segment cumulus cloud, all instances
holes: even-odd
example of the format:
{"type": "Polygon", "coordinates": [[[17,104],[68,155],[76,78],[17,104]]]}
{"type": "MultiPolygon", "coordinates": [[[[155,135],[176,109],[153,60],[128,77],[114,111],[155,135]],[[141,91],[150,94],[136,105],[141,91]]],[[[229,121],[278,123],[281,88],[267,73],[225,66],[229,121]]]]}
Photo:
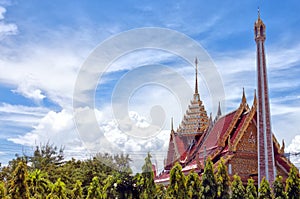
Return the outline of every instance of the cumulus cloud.
{"type": "MultiPolygon", "coordinates": [[[[58,146],[64,146],[67,158],[73,157],[80,158],[86,158],[92,155],[96,152],[101,152],[105,151],[105,145],[99,145],[99,138],[102,139],[98,132],[88,136],[94,141],[92,142],[85,142],[84,134],[76,133],[76,128],[74,122],[73,113],[64,109],[58,112],[50,111],[41,118],[32,131],[28,132],[24,135],[20,135],[15,137],[10,137],[8,140],[14,143],[29,146],[34,146],[41,143],[46,143],[48,142],[53,143],[58,146]]],[[[103,115],[108,115],[110,114],[97,110],[95,110],[99,127],[99,131],[102,132],[108,145],[114,145],[116,150],[114,151],[110,151],[111,155],[122,152],[130,155],[131,159],[133,159],[133,165],[135,169],[140,169],[143,163],[144,159],[148,152],[152,153],[154,157],[158,155],[159,162],[163,162],[163,157],[165,154],[167,149],[165,137],[168,137],[169,131],[160,132],[156,137],[152,137],[148,139],[134,137],[123,132],[119,129],[117,121],[113,119],[107,119],[110,117],[103,117],[103,115]]],[[[145,128],[149,125],[146,121],[144,117],[135,112],[130,111],[129,115],[134,125],[136,125],[141,128],[145,128]]],[[[82,121],[87,123],[90,121],[82,121]]]]}
{"type": "Polygon", "coordinates": [[[16,144],[20,144],[26,146],[35,146],[41,144],[52,143],[57,146],[61,146],[65,147],[65,154],[67,159],[72,157],[79,158],[84,158],[89,157],[87,152],[75,130],[75,126],[73,120],[73,113],[64,109],[58,112],[52,111],[48,111],[44,116],[39,119],[36,118],[37,123],[33,126],[33,130],[29,131],[23,135],[13,136],[12,134],[8,140],[16,144]]]}
{"type": "Polygon", "coordinates": [[[295,153],[296,152],[300,152],[300,135],[296,135],[289,146],[287,147],[286,151],[289,152],[295,153]]]}
{"type": "Polygon", "coordinates": [[[74,126],[72,118],[72,114],[66,111],[67,110],[63,110],[59,112],[50,111],[42,118],[38,121],[40,122],[35,126],[33,130],[27,133],[23,136],[19,136],[16,138],[10,138],[9,140],[14,142],[15,143],[29,146],[33,146],[37,143],[45,143],[50,140],[50,141],[58,144],[63,145],[69,141],[74,138],[73,135],[70,137],[67,136],[71,133],[74,132],[74,126]]]}
{"type": "Polygon", "coordinates": [[[286,148],[286,152],[290,153],[290,156],[289,157],[292,162],[299,168],[300,168],[300,135],[296,135],[293,139],[290,145],[286,148]]]}

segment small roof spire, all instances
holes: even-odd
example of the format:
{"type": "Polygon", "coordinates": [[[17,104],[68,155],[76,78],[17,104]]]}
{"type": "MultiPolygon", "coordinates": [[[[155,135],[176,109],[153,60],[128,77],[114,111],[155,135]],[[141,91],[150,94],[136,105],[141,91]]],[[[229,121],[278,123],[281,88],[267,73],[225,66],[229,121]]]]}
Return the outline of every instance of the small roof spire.
{"type": "Polygon", "coordinates": [[[253,105],[255,105],[256,107],[257,103],[257,98],[256,93],[256,89],[254,89],[254,96],[253,105]]]}
{"type": "Polygon", "coordinates": [[[219,100],[217,115],[217,117],[220,117],[222,115],[220,102],[219,100]]]}
{"type": "Polygon", "coordinates": [[[258,5],[258,19],[260,19],[260,9],[258,5]]]}
{"type": "Polygon", "coordinates": [[[195,94],[198,94],[198,60],[196,56],[195,61],[195,94]]]}
{"type": "Polygon", "coordinates": [[[242,101],[243,104],[246,104],[247,101],[246,100],[244,88],[243,86],[243,90],[242,101]]]}
{"type": "Polygon", "coordinates": [[[171,132],[174,132],[173,123],[173,116],[171,119],[171,132]]]}

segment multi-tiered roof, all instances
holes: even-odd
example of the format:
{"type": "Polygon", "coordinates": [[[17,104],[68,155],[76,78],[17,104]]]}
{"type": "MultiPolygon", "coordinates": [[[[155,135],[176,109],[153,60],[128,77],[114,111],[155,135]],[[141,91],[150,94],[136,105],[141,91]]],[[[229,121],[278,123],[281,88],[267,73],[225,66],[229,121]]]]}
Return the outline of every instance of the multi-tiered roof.
{"type": "Polygon", "coordinates": [[[191,101],[180,125],[176,132],[177,132],[178,135],[183,136],[192,136],[201,135],[207,128],[209,123],[209,119],[206,111],[202,101],[201,100],[198,91],[198,61],[196,57],[195,64],[196,71],[195,74],[195,92],[192,100],[191,101]]]}
{"type": "Polygon", "coordinates": [[[196,57],[195,62],[195,91],[193,97],[183,118],[181,123],[175,132],[173,126],[173,120],[172,123],[172,128],[170,138],[170,142],[168,152],[168,156],[166,164],[166,168],[171,168],[175,160],[180,159],[180,157],[185,157],[182,155],[189,151],[204,133],[208,128],[211,120],[208,118],[207,113],[204,106],[202,100],[201,102],[200,96],[198,90],[198,61],[196,57]]]}

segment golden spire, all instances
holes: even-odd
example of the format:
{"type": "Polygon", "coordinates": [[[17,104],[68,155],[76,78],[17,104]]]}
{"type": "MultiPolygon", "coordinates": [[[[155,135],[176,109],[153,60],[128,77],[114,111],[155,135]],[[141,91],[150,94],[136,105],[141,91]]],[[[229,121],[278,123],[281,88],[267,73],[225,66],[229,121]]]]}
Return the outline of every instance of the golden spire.
{"type": "Polygon", "coordinates": [[[255,106],[257,106],[257,102],[256,89],[254,91],[254,95],[253,106],[257,107],[255,106]]]}
{"type": "Polygon", "coordinates": [[[220,100],[219,102],[217,114],[217,117],[220,117],[222,114],[221,109],[220,100]]]}
{"type": "Polygon", "coordinates": [[[195,61],[195,94],[198,94],[198,79],[197,81],[198,77],[197,79],[198,73],[198,60],[196,56],[195,61]]]}
{"type": "Polygon", "coordinates": [[[174,132],[173,123],[173,116],[171,119],[171,132],[174,132]]]}
{"type": "Polygon", "coordinates": [[[246,100],[244,88],[243,86],[243,91],[242,100],[242,104],[246,104],[246,100]]]}

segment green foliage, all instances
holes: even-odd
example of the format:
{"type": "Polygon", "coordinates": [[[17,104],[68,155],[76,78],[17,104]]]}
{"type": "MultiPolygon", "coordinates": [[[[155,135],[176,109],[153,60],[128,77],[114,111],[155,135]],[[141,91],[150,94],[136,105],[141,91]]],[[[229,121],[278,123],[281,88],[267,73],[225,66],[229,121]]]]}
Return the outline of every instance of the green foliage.
{"type": "Polygon", "coordinates": [[[82,187],[81,188],[82,183],[78,180],[77,179],[74,187],[71,192],[71,199],[79,199],[83,198],[82,187]]]}
{"type": "Polygon", "coordinates": [[[2,182],[0,182],[0,198],[6,198],[7,193],[6,190],[5,184],[2,182]]]}
{"type": "Polygon", "coordinates": [[[289,199],[299,199],[300,193],[300,181],[299,174],[297,168],[293,166],[290,170],[288,177],[286,181],[286,193],[289,199]]]}
{"type": "Polygon", "coordinates": [[[292,167],[290,170],[288,178],[286,180],[286,193],[289,199],[293,199],[295,198],[299,199],[300,193],[300,180],[297,168],[293,166],[292,167]]]}
{"type": "Polygon", "coordinates": [[[173,167],[170,172],[170,183],[168,187],[167,192],[168,197],[173,198],[179,198],[183,199],[187,197],[186,190],[186,179],[183,173],[182,172],[182,168],[180,164],[178,163],[176,163],[173,167]]]}
{"type": "Polygon", "coordinates": [[[7,181],[5,182],[11,181],[14,172],[17,167],[19,162],[21,161],[26,162],[27,158],[25,157],[20,157],[20,156],[16,154],[16,159],[13,159],[9,161],[7,166],[5,166],[1,167],[0,178],[1,181],[7,181]]]}
{"type": "Polygon", "coordinates": [[[151,156],[149,152],[146,158],[145,157],[145,162],[143,166],[142,167],[142,173],[139,179],[138,178],[139,183],[138,184],[141,188],[140,198],[147,199],[151,199],[155,198],[156,187],[154,181],[154,174],[152,170],[152,167],[151,156]]]}
{"type": "Polygon", "coordinates": [[[102,199],[102,195],[101,190],[99,179],[98,177],[94,177],[92,180],[88,189],[88,192],[87,199],[102,199]]]}
{"type": "Polygon", "coordinates": [[[13,173],[13,175],[10,184],[10,189],[9,193],[11,198],[14,199],[18,199],[22,198],[23,199],[29,199],[30,197],[29,195],[29,191],[27,183],[27,175],[28,177],[27,170],[27,165],[22,161],[20,161],[17,166],[13,173]]]}
{"type": "Polygon", "coordinates": [[[156,184],[156,194],[155,198],[159,199],[163,199],[166,198],[167,194],[167,190],[165,186],[161,184],[156,184]]]}
{"type": "Polygon", "coordinates": [[[259,191],[258,189],[259,193],[258,199],[259,198],[260,199],[272,199],[272,196],[270,187],[269,182],[264,178],[266,177],[264,177],[261,182],[260,184],[259,191]]]}
{"type": "Polygon", "coordinates": [[[200,198],[201,186],[201,182],[198,174],[192,171],[192,173],[191,171],[187,177],[187,181],[186,185],[187,189],[187,193],[188,197],[192,199],[196,199],[200,198]]]}
{"type": "Polygon", "coordinates": [[[208,199],[212,198],[212,199],[216,197],[217,195],[217,185],[216,180],[214,174],[213,168],[213,164],[209,157],[206,161],[206,162],[203,175],[202,174],[201,193],[202,198],[208,199]]]}
{"type": "Polygon", "coordinates": [[[28,179],[27,181],[29,186],[30,196],[34,198],[44,198],[47,196],[50,182],[49,182],[47,174],[38,169],[36,169],[28,174],[28,179]]]}
{"type": "Polygon", "coordinates": [[[116,198],[118,195],[116,188],[117,186],[117,182],[116,184],[117,179],[115,179],[115,177],[111,175],[110,175],[105,179],[103,189],[103,198],[106,199],[112,198],[116,198]]]}
{"type": "MultiPolygon", "coordinates": [[[[72,159],[68,161],[63,161],[62,151],[51,145],[38,147],[33,157],[18,157],[10,161],[7,166],[1,167],[0,176],[0,198],[26,198],[35,198],[62,199],[69,198],[73,199],[86,198],[90,199],[93,198],[133,198],[137,199],[148,198],[162,199],[167,198],[229,198],[229,192],[233,193],[231,198],[246,198],[251,199],[257,198],[257,193],[252,178],[247,181],[246,193],[239,176],[235,176],[229,191],[229,178],[227,174],[227,170],[223,160],[219,163],[216,177],[214,176],[213,165],[210,159],[207,160],[201,182],[197,173],[191,172],[187,177],[183,174],[181,165],[177,162],[170,172],[170,183],[167,189],[162,185],[154,183],[154,176],[152,170],[151,156],[149,153],[145,159],[145,163],[142,168],[143,172],[137,174],[133,177],[131,170],[129,166],[130,158],[126,155],[117,155],[113,156],[106,154],[98,154],[94,157],[83,161],[72,159]],[[31,166],[27,166],[26,161],[28,159],[31,166]]],[[[277,176],[273,185],[274,193],[274,198],[278,199],[295,198],[299,198],[300,179],[296,168],[292,168],[286,183],[286,189],[288,196],[284,191],[284,186],[282,182],[282,177],[277,176]]],[[[267,181],[263,179],[259,191],[259,198],[272,198],[270,187],[267,181]]]]}
{"type": "Polygon", "coordinates": [[[277,199],[287,199],[286,193],[285,192],[283,183],[282,178],[282,176],[279,176],[277,175],[275,180],[273,184],[273,190],[274,198],[277,199]]]}
{"type": "Polygon", "coordinates": [[[49,176],[49,181],[54,182],[60,177],[57,169],[59,165],[61,165],[63,162],[64,157],[63,152],[63,148],[58,148],[55,146],[48,143],[46,145],[36,146],[36,148],[33,154],[33,156],[29,157],[29,162],[32,166],[31,165],[32,170],[38,169],[42,171],[42,172],[46,172],[49,176]]]}
{"type": "Polygon", "coordinates": [[[234,175],[233,178],[234,178],[231,186],[232,193],[231,198],[234,199],[243,199],[245,195],[245,189],[242,183],[241,179],[238,175],[234,175]]]}
{"type": "Polygon", "coordinates": [[[246,189],[246,193],[245,198],[248,199],[256,199],[257,197],[257,192],[256,188],[254,184],[254,180],[251,178],[249,179],[248,180],[248,181],[246,189]]]}
{"type": "Polygon", "coordinates": [[[49,195],[48,194],[47,199],[67,199],[67,193],[66,186],[64,182],[63,183],[59,177],[56,182],[52,185],[51,186],[51,191],[49,195]]]}
{"type": "Polygon", "coordinates": [[[116,190],[118,194],[118,198],[125,198],[123,199],[131,198],[134,191],[134,185],[135,183],[131,174],[132,173],[123,172],[121,173],[115,173],[114,178],[115,176],[116,182],[116,190]]]}
{"type": "Polygon", "coordinates": [[[229,181],[229,177],[227,172],[227,168],[224,162],[223,158],[221,158],[221,160],[218,166],[218,170],[216,175],[217,185],[217,198],[220,199],[229,199],[230,197],[229,192],[230,188],[229,181]]]}

